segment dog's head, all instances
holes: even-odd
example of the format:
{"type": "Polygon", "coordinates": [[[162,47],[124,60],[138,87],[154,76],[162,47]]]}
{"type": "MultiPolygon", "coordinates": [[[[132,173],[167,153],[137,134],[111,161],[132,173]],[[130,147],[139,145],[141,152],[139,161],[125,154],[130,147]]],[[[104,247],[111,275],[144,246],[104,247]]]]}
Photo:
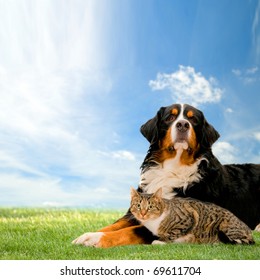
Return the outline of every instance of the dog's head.
{"type": "Polygon", "coordinates": [[[167,159],[174,158],[179,150],[182,153],[181,160],[183,164],[192,164],[200,154],[200,152],[211,149],[212,144],[219,138],[219,133],[215,130],[213,126],[208,123],[201,111],[187,104],[174,104],[167,107],[163,107],[157,112],[156,116],[145,123],[141,128],[141,132],[150,143],[151,149],[156,151],[153,155],[155,161],[162,162],[167,159]]]}

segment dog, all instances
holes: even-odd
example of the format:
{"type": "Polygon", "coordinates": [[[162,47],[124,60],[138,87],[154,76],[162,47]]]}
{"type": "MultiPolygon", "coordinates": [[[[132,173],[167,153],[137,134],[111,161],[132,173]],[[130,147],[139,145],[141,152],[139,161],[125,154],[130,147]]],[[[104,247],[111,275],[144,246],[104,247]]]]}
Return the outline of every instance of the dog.
{"type": "MultiPolygon", "coordinates": [[[[163,197],[169,199],[174,196],[191,197],[203,201],[214,203],[231,211],[252,229],[260,230],[260,164],[232,164],[222,165],[212,153],[212,146],[220,136],[216,130],[206,119],[201,111],[187,104],[174,104],[170,106],[160,108],[156,115],[141,126],[141,132],[151,145],[141,166],[141,176],[138,190],[147,193],[153,193],[159,189],[163,188],[163,197]]],[[[106,227],[97,232],[84,234],[75,239],[72,243],[105,248],[122,245],[139,244],[149,244],[156,239],[147,229],[139,224],[129,210],[124,216],[113,224],[106,227]]]]}

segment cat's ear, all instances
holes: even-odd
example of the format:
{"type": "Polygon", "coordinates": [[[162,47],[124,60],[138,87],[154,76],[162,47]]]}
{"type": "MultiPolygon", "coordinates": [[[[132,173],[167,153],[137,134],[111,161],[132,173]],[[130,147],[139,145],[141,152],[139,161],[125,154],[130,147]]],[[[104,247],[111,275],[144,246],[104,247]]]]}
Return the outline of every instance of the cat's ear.
{"type": "Polygon", "coordinates": [[[131,196],[131,197],[134,196],[138,195],[138,192],[134,189],[135,188],[131,186],[130,190],[131,196]]]}
{"type": "Polygon", "coordinates": [[[155,197],[162,198],[162,187],[161,187],[152,195],[155,197]]]}

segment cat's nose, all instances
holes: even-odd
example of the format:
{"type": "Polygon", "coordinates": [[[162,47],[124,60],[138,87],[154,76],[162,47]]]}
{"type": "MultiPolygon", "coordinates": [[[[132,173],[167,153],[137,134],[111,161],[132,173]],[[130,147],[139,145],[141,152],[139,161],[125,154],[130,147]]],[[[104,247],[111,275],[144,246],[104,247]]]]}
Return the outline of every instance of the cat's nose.
{"type": "Polygon", "coordinates": [[[145,210],[141,210],[141,212],[140,212],[143,218],[146,214],[148,212],[145,210]]]}

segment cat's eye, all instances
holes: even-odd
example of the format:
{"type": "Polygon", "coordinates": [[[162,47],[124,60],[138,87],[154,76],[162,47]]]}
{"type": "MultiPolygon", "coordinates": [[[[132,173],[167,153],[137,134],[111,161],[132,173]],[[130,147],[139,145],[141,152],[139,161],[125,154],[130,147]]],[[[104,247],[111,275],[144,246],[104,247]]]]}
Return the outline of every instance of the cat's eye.
{"type": "Polygon", "coordinates": [[[151,205],[149,205],[148,210],[152,210],[153,206],[151,205]]]}
{"type": "Polygon", "coordinates": [[[137,205],[137,209],[140,210],[141,206],[141,204],[139,202],[137,205]]]}

